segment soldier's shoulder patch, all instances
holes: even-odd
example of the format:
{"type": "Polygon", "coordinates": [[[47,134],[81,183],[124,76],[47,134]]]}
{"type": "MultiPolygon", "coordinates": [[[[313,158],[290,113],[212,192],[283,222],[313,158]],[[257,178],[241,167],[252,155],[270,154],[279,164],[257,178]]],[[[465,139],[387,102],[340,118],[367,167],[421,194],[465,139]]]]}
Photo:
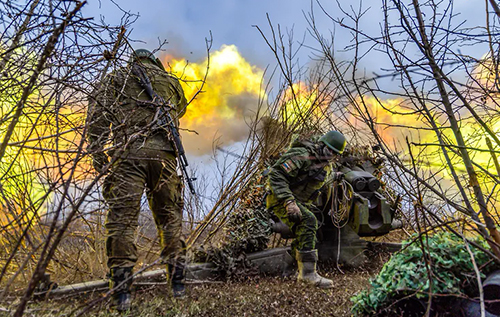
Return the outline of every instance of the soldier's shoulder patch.
{"type": "Polygon", "coordinates": [[[296,164],[290,159],[288,159],[280,165],[283,170],[288,173],[289,173],[297,168],[296,164]]]}

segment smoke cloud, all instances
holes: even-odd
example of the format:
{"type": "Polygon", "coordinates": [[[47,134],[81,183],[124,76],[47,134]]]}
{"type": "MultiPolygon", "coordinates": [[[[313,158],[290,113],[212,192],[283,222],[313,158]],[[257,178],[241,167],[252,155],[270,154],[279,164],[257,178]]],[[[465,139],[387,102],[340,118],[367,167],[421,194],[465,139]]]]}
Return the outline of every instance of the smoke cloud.
{"type": "Polygon", "coordinates": [[[170,66],[172,72],[180,78],[186,97],[190,100],[200,89],[208,67],[208,74],[202,90],[190,104],[181,122],[183,142],[187,152],[194,155],[203,155],[211,152],[214,146],[214,142],[221,146],[226,146],[243,140],[247,137],[249,130],[249,123],[256,113],[262,91],[261,85],[263,76],[263,70],[255,66],[250,65],[241,55],[234,45],[224,45],[218,51],[211,53],[209,65],[207,59],[197,63],[190,63],[185,60],[180,60],[164,58],[165,64],[170,66]]]}

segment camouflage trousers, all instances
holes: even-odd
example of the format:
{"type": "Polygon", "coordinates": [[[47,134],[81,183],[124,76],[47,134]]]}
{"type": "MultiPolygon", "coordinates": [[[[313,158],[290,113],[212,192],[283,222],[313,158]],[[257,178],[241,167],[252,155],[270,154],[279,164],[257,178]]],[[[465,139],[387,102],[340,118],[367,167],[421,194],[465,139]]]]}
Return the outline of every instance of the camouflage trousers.
{"type": "Polygon", "coordinates": [[[318,222],[316,216],[303,204],[296,202],[301,212],[302,220],[297,223],[292,222],[287,215],[287,211],[282,205],[278,205],[271,209],[278,218],[289,227],[296,237],[292,243],[291,247],[292,249],[292,254],[295,254],[295,250],[301,251],[306,250],[311,250],[315,249],[317,240],[316,235],[318,228],[318,222]]]}
{"type": "Polygon", "coordinates": [[[184,243],[181,239],[183,206],[182,189],[182,182],[176,171],[176,158],[173,152],[154,150],[141,149],[128,153],[125,157],[118,160],[112,167],[111,172],[104,181],[103,194],[109,208],[105,224],[107,238],[106,247],[109,268],[126,267],[131,267],[135,265],[138,255],[134,234],[137,228],[142,196],[145,190],[159,235],[162,249],[161,258],[164,263],[175,261],[178,256],[184,258],[185,250],[184,243]]]}

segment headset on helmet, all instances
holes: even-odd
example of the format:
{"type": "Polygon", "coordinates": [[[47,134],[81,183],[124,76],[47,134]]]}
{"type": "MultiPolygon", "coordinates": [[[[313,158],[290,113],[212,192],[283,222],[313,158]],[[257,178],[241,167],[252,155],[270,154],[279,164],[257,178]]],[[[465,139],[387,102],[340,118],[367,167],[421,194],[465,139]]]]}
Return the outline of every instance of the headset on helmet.
{"type": "Polygon", "coordinates": [[[322,142],[337,154],[342,154],[345,148],[346,144],[346,140],[345,136],[341,133],[337,131],[332,130],[323,135],[318,141],[322,142]]]}

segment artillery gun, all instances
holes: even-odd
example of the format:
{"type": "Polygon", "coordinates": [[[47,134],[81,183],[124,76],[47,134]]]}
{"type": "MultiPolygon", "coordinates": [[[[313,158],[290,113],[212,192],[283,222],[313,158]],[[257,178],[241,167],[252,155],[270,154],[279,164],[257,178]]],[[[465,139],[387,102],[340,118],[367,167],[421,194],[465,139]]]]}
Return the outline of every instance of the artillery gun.
{"type": "MultiPolygon", "coordinates": [[[[392,230],[401,227],[401,222],[394,219],[394,215],[396,206],[392,206],[382,193],[380,180],[373,175],[376,168],[368,161],[352,167],[343,166],[340,170],[344,175],[344,181],[329,183],[316,200],[315,207],[311,209],[316,215],[320,227],[317,233],[318,242],[317,247],[320,261],[333,261],[352,266],[359,266],[365,259],[364,251],[369,247],[381,246],[388,247],[393,250],[397,249],[399,245],[369,243],[360,237],[380,236],[388,233],[392,230]]],[[[288,227],[277,218],[273,218],[272,230],[286,239],[293,238],[293,234],[288,227]]]]}

